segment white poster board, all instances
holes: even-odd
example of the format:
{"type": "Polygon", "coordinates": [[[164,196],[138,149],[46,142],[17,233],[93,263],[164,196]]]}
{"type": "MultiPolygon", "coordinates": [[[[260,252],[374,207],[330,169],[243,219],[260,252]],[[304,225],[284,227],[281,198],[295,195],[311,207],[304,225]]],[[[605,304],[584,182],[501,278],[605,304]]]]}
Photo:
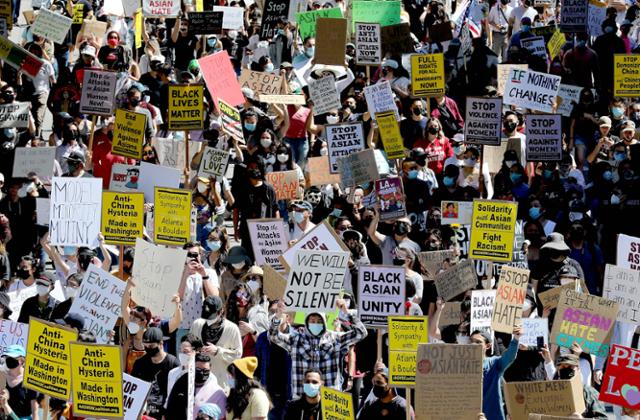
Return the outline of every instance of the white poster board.
{"type": "Polygon", "coordinates": [[[537,346],[537,337],[543,337],[544,344],[549,344],[549,322],[548,318],[522,318],[522,325],[523,333],[519,340],[519,344],[530,346],[537,346]]]}
{"type": "Polygon", "coordinates": [[[355,29],[356,63],[359,65],[379,65],[382,59],[381,36],[381,25],[378,23],[361,23],[355,22],[355,29]]]}
{"type": "Polygon", "coordinates": [[[117,73],[112,71],[107,71],[95,69],[85,69],[84,72],[82,90],[80,104],[80,112],[88,114],[92,114],[109,116],[113,115],[115,108],[115,95],[117,83],[117,73]]]}
{"type": "Polygon", "coordinates": [[[10,345],[19,345],[26,349],[29,329],[29,324],[15,322],[7,319],[0,319],[0,351],[3,355],[10,345]]]}
{"type": "Polygon", "coordinates": [[[335,174],[339,173],[338,164],[338,159],[356,152],[364,150],[364,141],[363,126],[361,122],[346,123],[329,125],[325,125],[328,152],[330,167],[330,173],[335,174]]]}
{"type": "Polygon", "coordinates": [[[142,0],[142,11],[144,17],[173,17],[178,16],[181,10],[181,0],[142,0]]]}
{"type": "Polygon", "coordinates": [[[137,420],[146,402],[151,387],[151,383],[143,381],[126,373],[123,373],[123,402],[124,420],[137,420]]]}
{"type": "Polygon", "coordinates": [[[367,265],[359,266],[358,275],[358,314],[362,322],[367,326],[387,328],[387,317],[396,315],[400,316],[405,315],[404,303],[408,300],[406,296],[405,285],[405,269],[402,267],[367,265]]]}
{"type": "Polygon", "coordinates": [[[542,161],[560,161],[562,157],[562,143],[561,114],[544,115],[540,114],[527,114],[525,118],[526,152],[526,159],[533,162],[542,161]]]}
{"type": "Polygon", "coordinates": [[[138,192],[138,184],[140,177],[140,167],[136,165],[122,164],[115,163],[112,167],[111,177],[109,186],[109,190],[120,192],[138,192]]]}
{"type": "Polygon", "coordinates": [[[247,221],[250,237],[255,259],[255,264],[261,266],[266,264],[278,271],[283,271],[284,268],[278,257],[288,249],[288,228],[282,219],[256,219],[247,221]]]}
{"type": "Polygon", "coordinates": [[[559,76],[527,70],[512,68],[507,79],[503,100],[503,104],[531,109],[547,113],[552,113],[555,100],[559,90],[561,77],[559,76]]]}
{"type": "Polygon", "coordinates": [[[15,102],[10,104],[4,104],[0,105],[0,128],[27,128],[29,124],[29,115],[30,103],[26,102],[15,102]]]}
{"type": "Polygon", "coordinates": [[[470,333],[477,330],[484,331],[491,335],[492,334],[491,325],[496,294],[496,290],[472,290],[471,305],[470,333]]]}
{"type": "Polygon", "coordinates": [[[375,120],[375,114],[381,112],[393,110],[396,116],[396,120],[400,121],[400,116],[397,107],[393,98],[393,94],[389,82],[385,80],[374,85],[366,86],[364,89],[365,98],[367,103],[367,107],[373,119],[375,120]]]}
{"type": "Polygon", "coordinates": [[[140,178],[138,182],[138,190],[144,192],[145,202],[154,202],[154,187],[178,188],[180,183],[181,171],[177,169],[145,162],[140,162],[140,178]]]}
{"type": "Polygon", "coordinates": [[[216,178],[223,177],[226,172],[228,163],[229,162],[230,152],[207,146],[203,152],[198,173],[199,176],[204,177],[214,177],[216,178]]]}
{"type": "Polygon", "coordinates": [[[636,270],[640,270],[640,238],[633,237],[628,235],[620,234],[618,236],[616,259],[616,265],[620,267],[636,270]]]}
{"type": "Polygon", "coordinates": [[[102,178],[86,178],[54,177],[52,181],[49,231],[50,245],[67,246],[82,246],[95,247],[100,233],[101,223],[102,197],[102,178]]]}
{"type": "Polygon", "coordinates": [[[223,11],[223,20],[222,27],[223,29],[234,30],[241,29],[244,24],[244,8],[240,7],[214,6],[213,11],[223,11]]]}
{"type": "Polygon", "coordinates": [[[28,178],[34,173],[40,178],[49,178],[53,177],[55,154],[56,147],[16,147],[15,154],[13,172],[13,177],[18,178],[28,178]]]}
{"type": "Polygon", "coordinates": [[[332,76],[326,76],[322,78],[310,81],[309,86],[310,99],[312,100],[314,105],[313,109],[314,115],[318,115],[323,114],[335,109],[336,110],[340,108],[340,97],[336,87],[335,80],[332,76]]]}
{"type": "Polygon", "coordinates": [[[72,19],[60,14],[52,12],[45,8],[40,8],[31,27],[33,34],[38,35],[59,44],[63,44],[73,21],[72,19]]]}
{"type": "Polygon", "coordinates": [[[312,250],[318,249],[322,250],[341,251],[339,250],[347,251],[348,249],[325,220],[317,225],[283,253],[281,260],[287,269],[292,266],[297,251],[301,249],[312,250]]]}
{"type": "Polygon", "coordinates": [[[50,199],[46,198],[36,197],[36,224],[43,226],[48,226],[50,219],[50,199]]]}
{"type": "Polygon", "coordinates": [[[616,320],[637,325],[640,323],[640,271],[608,264],[606,264],[604,278],[603,297],[619,303],[619,310],[616,320]]]}

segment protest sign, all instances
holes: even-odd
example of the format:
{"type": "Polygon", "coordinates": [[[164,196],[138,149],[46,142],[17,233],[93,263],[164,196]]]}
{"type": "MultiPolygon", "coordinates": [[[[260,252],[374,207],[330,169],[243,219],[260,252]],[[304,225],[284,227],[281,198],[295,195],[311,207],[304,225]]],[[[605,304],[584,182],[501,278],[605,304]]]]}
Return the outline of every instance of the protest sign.
{"type": "Polygon", "coordinates": [[[468,259],[454,265],[450,268],[436,275],[434,278],[435,285],[439,296],[447,301],[473,288],[477,285],[477,279],[474,266],[472,261],[468,259]]]}
{"type": "Polygon", "coordinates": [[[343,18],[329,18],[319,17],[316,21],[316,41],[314,57],[314,63],[319,64],[344,66],[345,62],[344,46],[346,45],[347,29],[347,19],[343,18]]]}
{"type": "Polygon", "coordinates": [[[7,292],[8,297],[9,295],[10,301],[9,308],[12,312],[9,319],[13,321],[17,321],[18,320],[22,305],[29,298],[37,295],[37,288],[35,283],[30,286],[19,289],[15,291],[11,291],[7,292]]]}
{"type": "Polygon", "coordinates": [[[614,324],[619,307],[618,303],[601,297],[577,292],[572,289],[564,289],[561,294],[551,333],[551,342],[563,347],[571,348],[573,341],[581,346],[584,352],[601,357],[606,357],[609,350],[609,345],[606,340],[614,324]]]}
{"type": "Polygon", "coordinates": [[[442,311],[440,316],[438,325],[440,329],[446,326],[452,325],[456,325],[460,324],[461,320],[461,308],[462,302],[454,302],[447,302],[444,307],[442,311]]]}
{"type": "Polygon", "coordinates": [[[155,147],[159,164],[168,167],[180,170],[181,173],[187,165],[187,161],[190,164],[194,156],[199,150],[200,146],[201,145],[189,140],[189,157],[186,156],[186,142],[184,138],[183,132],[173,132],[173,137],[153,137],[151,141],[152,146],[155,147]]]}
{"type": "Polygon", "coordinates": [[[306,101],[303,95],[298,94],[278,95],[264,95],[264,94],[259,97],[261,102],[273,104],[280,104],[305,105],[306,101]]]}
{"type": "Polygon", "coordinates": [[[424,343],[428,342],[428,321],[426,316],[388,316],[388,328],[389,370],[389,384],[396,385],[411,386],[415,385],[416,363],[416,356],[419,343],[424,343]]]}
{"type": "Polygon", "coordinates": [[[45,8],[40,8],[31,27],[33,34],[38,35],[58,44],[63,44],[72,23],[72,19],[60,14],[49,11],[45,8]]]}
{"type": "Polygon", "coordinates": [[[491,325],[496,297],[496,290],[472,290],[471,303],[470,332],[478,330],[483,331],[491,335],[492,331],[491,325]]]}
{"type": "Polygon", "coordinates": [[[218,107],[218,100],[221,99],[231,106],[237,106],[244,103],[244,98],[233,66],[230,61],[227,51],[225,50],[203,57],[198,60],[203,77],[206,83],[207,88],[213,99],[216,107],[218,107]]]}
{"type": "Polygon", "coordinates": [[[142,156],[142,150],[145,136],[146,120],[147,115],[119,108],[116,111],[115,126],[113,134],[112,153],[118,155],[135,159],[140,159],[142,156]]]}
{"type": "Polygon", "coordinates": [[[71,377],[70,342],[77,340],[77,334],[75,330],[31,317],[28,330],[28,342],[26,348],[26,356],[23,383],[24,387],[58,399],[69,400],[71,396],[71,377]]]}
{"type": "Polygon", "coordinates": [[[226,172],[230,155],[228,151],[217,149],[212,147],[206,146],[201,159],[198,175],[204,177],[223,177],[226,172]]]}
{"type": "Polygon", "coordinates": [[[360,185],[370,182],[378,178],[379,176],[376,164],[374,152],[372,149],[367,149],[338,159],[338,166],[341,177],[341,182],[344,187],[360,185]]]}
{"type": "Polygon", "coordinates": [[[298,241],[284,252],[280,258],[281,261],[288,271],[292,265],[297,251],[301,249],[309,250],[344,251],[348,251],[348,249],[326,220],[324,220],[308,232],[298,241]]]}
{"type": "Polygon", "coordinates": [[[557,287],[545,291],[538,294],[538,299],[545,309],[552,309],[557,308],[560,298],[566,289],[576,290],[585,293],[589,293],[585,283],[581,278],[577,284],[573,282],[557,287]]]}
{"type": "Polygon", "coordinates": [[[238,110],[234,107],[228,104],[222,100],[219,100],[218,105],[221,115],[222,124],[225,130],[232,136],[240,140],[244,140],[244,138],[241,121],[241,116],[238,110]]]}
{"type": "Polygon", "coordinates": [[[308,158],[307,165],[309,177],[310,185],[315,186],[338,183],[340,182],[340,175],[331,173],[329,161],[329,156],[319,156],[317,157],[312,157],[308,158]]]}
{"type": "Polygon", "coordinates": [[[154,243],[176,246],[181,246],[190,240],[191,191],[189,190],[155,187],[154,194],[154,243]]]}
{"type": "Polygon", "coordinates": [[[400,118],[397,107],[393,98],[394,95],[391,89],[389,81],[386,81],[367,86],[364,89],[365,98],[367,103],[367,108],[375,122],[375,114],[393,110],[397,120],[400,120],[400,118]]]}
{"type": "Polygon", "coordinates": [[[68,246],[87,246],[92,247],[96,245],[98,236],[100,232],[100,223],[102,195],[102,178],[86,178],[54,177],[52,180],[49,235],[51,245],[68,246]]]}
{"type": "Polygon", "coordinates": [[[502,134],[502,98],[489,98],[467,97],[466,102],[466,111],[464,129],[464,135],[465,143],[480,145],[500,145],[502,134]]]}
{"type": "Polygon", "coordinates": [[[547,44],[547,47],[549,51],[550,59],[553,60],[559,53],[566,42],[566,38],[564,34],[560,31],[556,30],[547,44]]]}
{"type": "Polygon", "coordinates": [[[110,178],[109,189],[113,191],[124,192],[134,192],[138,190],[138,181],[140,177],[140,167],[135,165],[123,164],[117,164],[117,163],[112,166],[111,180],[110,178]]]}
{"type": "Polygon", "coordinates": [[[607,264],[605,270],[604,278],[603,297],[619,303],[619,311],[617,315],[617,320],[620,321],[635,324],[640,324],[640,300],[640,271],[624,268],[609,264],[607,264]]]}
{"type": "Polygon", "coordinates": [[[137,237],[135,251],[136,258],[133,263],[132,274],[136,281],[136,286],[132,290],[132,300],[141,306],[149,308],[153,314],[162,317],[170,318],[174,311],[174,306],[171,302],[172,294],[177,292],[182,275],[186,257],[186,250],[156,246],[137,237]]]}
{"type": "Polygon", "coordinates": [[[638,238],[622,234],[619,234],[617,241],[616,265],[620,267],[636,270],[640,270],[640,238],[638,238]]]}
{"type": "Polygon", "coordinates": [[[242,28],[244,24],[244,8],[240,7],[220,6],[214,6],[213,11],[219,12],[223,12],[223,19],[222,28],[229,30],[236,30],[242,28]]]}
{"type": "Polygon", "coordinates": [[[301,249],[296,252],[290,272],[284,297],[284,302],[288,310],[304,312],[303,313],[332,311],[336,306],[336,300],[341,292],[349,258],[349,253],[343,252],[301,249]]]}
{"type": "Polygon", "coordinates": [[[391,110],[383,112],[379,112],[375,114],[375,120],[377,121],[379,134],[383,144],[384,150],[388,159],[401,159],[405,157],[403,141],[395,115],[394,111],[391,110]]]}
{"type": "Polygon", "coordinates": [[[88,269],[85,273],[77,295],[74,299],[69,312],[81,315],[85,321],[85,330],[92,332],[96,337],[97,343],[104,344],[110,342],[110,334],[121,314],[122,308],[122,300],[126,286],[125,282],[92,264],[90,264],[88,269]]]}
{"type": "Polygon", "coordinates": [[[589,35],[593,37],[597,37],[603,34],[602,27],[602,23],[606,18],[606,14],[607,2],[603,2],[596,0],[589,0],[588,9],[588,31],[589,35]]]}
{"type": "Polygon", "coordinates": [[[518,203],[500,201],[484,200],[474,200],[473,205],[472,226],[470,244],[469,257],[476,259],[483,259],[501,262],[510,262],[512,258],[515,225],[517,216],[518,203]]]}
{"type": "Polygon", "coordinates": [[[393,220],[402,217],[406,215],[406,208],[402,180],[400,177],[390,177],[375,181],[375,191],[380,205],[379,212],[380,221],[393,220]]]}
{"type": "Polygon", "coordinates": [[[547,52],[544,37],[540,36],[535,36],[530,38],[522,39],[521,42],[522,48],[528,51],[532,55],[540,57],[546,60],[547,52]]]}
{"type": "Polygon", "coordinates": [[[263,281],[262,285],[263,293],[270,299],[281,299],[284,295],[286,289],[287,283],[287,279],[284,278],[282,274],[277,271],[270,264],[266,264],[262,266],[263,270],[263,281]]]}
{"type": "Polygon", "coordinates": [[[278,21],[287,21],[289,16],[290,2],[287,0],[266,0],[263,11],[260,34],[260,39],[263,40],[274,38],[278,34],[276,33],[278,21]]]}
{"type": "Polygon", "coordinates": [[[321,406],[323,418],[335,420],[354,420],[355,418],[352,395],[349,393],[338,391],[334,389],[326,387],[321,387],[321,406]]]}
{"type": "Polygon", "coordinates": [[[588,8],[589,0],[563,0],[561,6],[559,27],[561,31],[566,33],[581,32],[586,32],[588,28],[588,8]]]}
{"type": "Polygon", "coordinates": [[[384,56],[388,53],[394,54],[411,53],[415,53],[414,43],[411,37],[411,31],[409,23],[402,23],[400,24],[385,26],[381,28],[382,54],[384,56]]]}
{"type": "Polygon", "coordinates": [[[4,63],[9,65],[18,71],[22,71],[26,75],[33,79],[38,74],[43,64],[41,60],[34,55],[14,43],[5,37],[0,37],[0,58],[4,63]]]}
{"type": "Polygon", "coordinates": [[[441,203],[441,215],[442,213],[441,225],[447,225],[456,224],[467,225],[471,223],[472,218],[473,206],[473,202],[451,201],[447,201],[443,200],[441,203]]]}
{"type": "Polygon", "coordinates": [[[247,87],[251,89],[255,93],[259,95],[279,95],[282,89],[283,79],[280,75],[248,70],[249,69],[243,69],[239,81],[242,88],[247,87]]]}
{"type": "Polygon", "coordinates": [[[432,280],[440,271],[449,267],[452,263],[456,262],[456,256],[454,250],[442,250],[438,251],[434,251],[420,252],[418,255],[418,259],[423,269],[422,273],[427,277],[425,278],[432,280]]]}
{"type": "Polygon", "coordinates": [[[123,383],[123,402],[124,420],[137,420],[146,402],[148,394],[151,388],[151,383],[143,381],[124,372],[122,377],[123,383]]]}
{"type": "MultiPolygon", "coordinates": [[[[401,1],[391,0],[354,0],[352,4],[352,22],[377,23],[384,27],[392,25],[396,25],[401,23],[401,1]]],[[[353,25],[352,30],[355,28],[353,25]]]]}
{"type": "Polygon", "coordinates": [[[337,7],[332,8],[314,10],[296,14],[295,18],[298,25],[299,34],[300,38],[304,40],[308,37],[316,37],[316,22],[319,17],[332,18],[343,18],[341,9],[337,7]]]}
{"type": "Polygon", "coordinates": [[[12,102],[14,103],[0,105],[0,128],[27,128],[29,124],[29,118],[30,102],[12,102]]]}
{"type": "Polygon", "coordinates": [[[310,99],[312,100],[314,105],[313,110],[314,115],[319,115],[341,107],[339,94],[338,94],[334,78],[330,76],[326,76],[321,78],[310,81],[309,84],[310,99]]]}
{"type": "Polygon", "coordinates": [[[512,334],[513,328],[521,323],[520,319],[522,315],[522,307],[524,303],[529,279],[529,270],[521,269],[505,265],[503,265],[500,274],[493,313],[491,326],[494,331],[512,334]]]}
{"type": "Polygon", "coordinates": [[[381,54],[382,50],[381,43],[381,25],[376,23],[367,23],[355,22],[355,40],[356,52],[355,56],[356,64],[361,65],[379,65],[382,60],[381,54]]]}
{"type": "Polygon", "coordinates": [[[326,138],[330,165],[330,170],[332,174],[338,173],[337,159],[342,156],[347,156],[352,153],[364,150],[364,138],[362,122],[351,122],[353,123],[331,124],[325,125],[326,138]]]}
{"type": "Polygon", "coordinates": [[[585,409],[582,385],[579,374],[570,380],[531,381],[525,382],[506,382],[504,389],[507,408],[513,420],[529,420],[529,413],[537,413],[553,415],[568,416],[574,413],[583,413],[585,409]]]}
{"type": "Polygon", "coordinates": [[[624,97],[635,97],[640,96],[640,56],[636,54],[614,54],[614,95],[624,97]]]}
{"type": "Polygon", "coordinates": [[[411,87],[413,96],[436,96],[445,94],[445,84],[444,61],[444,57],[442,53],[435,53],[433,54],[415,54],[411,56],[411,87]]]}
{"type": "Polygon", "coordinates": [[[578,103],[579,99],[579,95],[583,88],[579,86],[576,86],[564,84],[560,84],[560,88],[558,92],[557,101],[557,112],[563,116],[570,117],[573,109],[574,105],[578,103]]]}
{"type": "Polygon", "coordinates": [[[21,177],[28,178],[35,174],[41,178],[48,178],[52,177],[54,168],[55,147],[16,147],[15,150],[13,171],[12,173],[14,178],[19,178],[21,177]]]}
{"type": "Polygon", "coordinates": [[[615,344],[614,344],[611,349],[602,381],[602,385],[600,389],[599,400],[631,409],[638,409],[640,405],[640,379],[638,375],[640,355],[640,350],[615,344]]]}
{"type": "Polygon", "coordinates": [[[14,345],[18,345],[26,349],[29,329],[29,324],[15,322],[7,319],[0,319],[0,352],[4,354],[9,346],[14,345]]]}
{"type": "Polygon", "coordinates": [[[468,419],[477,418],[478,413],[482,412],[483,347],[474,344],[462,345],[438,344],[419,344],[417,355],[416,388],[416,420],[425,419],[468,419]]]}
{"type": "Polygon", "coordinates": [[[189,30],[192,34],[197,35],[220,34],[222,33],[223,21],[224,12],[218,11],[205,11],[197,12],[192,11],[188,12],[189,26],[189,30]]]}
{"type": "Polygon", "coordinates": [[[117,72],[94,69],[84,69],[81,99],[80,100],[80,112],[88,114],[104,115],[109,116],[113,115],[115,104],[115,93],[117,82],[117,72]]]}
{"type": "Polygon", "coordinates": [[[36,197],[36,209],[37,217],[36,224],[43,226],[48,226],[50,218],[50,199],[46,198],[36,197]]]}
{"type": "Polygon", "coordinates": [[[367,266],[361,266],[358,272],[358,313],[362,322],[371,327],[376,327],[387,328],[387,316],[404,315],[404,303],[408,298],[405,291],[405,271],[403,267],[396,267],[369,265],[367,266]]]}
{"type": "Polygon", "coordinates": [[[204,110],[203,100],[204,94],[202,85],[169,85],[168,120],[169,130],[203,130],[204,110]]]}
{"type": "Polygon", "coordinates": [[[522,70],[512,68],[506,83],[503,102],[507,105],[513,105],[518,107],[529,108],[538,111],[549,113],[553,112],[553,107],[559,88],[561,77],[549,74],[537,72],[530,70],[522,70]]]}
{"type": "Polygon", "coordinates": [[[538,337],[542,337],[544,344],[549,344],[549,318],[522,318],[522,327],[523,333],[519,340],[519,344],[529,346],[537,346],[538,342],[538,337]]]}
{"type": "Polygon", "coordinates": [[[0,0],[0,18],[5,20],[5,24],[8,30],[11,30],[13,25],[13,4],[11,0],[0,0]]]}
{"type": "Polygon", "coordinates": [[[526,157],[527,161],[560,161],[562,157],[562,141],[561,118],[560,114],[547,115],[535,114],[526,114],[525,119],[526,151],[526,157]]]}
{"type": "Polygon", "coordinates": [[[498,67],[497,77],[498,75],[498,84],[497,89],[498,91],[498,95],[503,96],[505,89],[506,85],[511,69],[516,69],[525,70],[529,69],[527,64],[498,64],[497,69],[498,67]]]}
{"type": "Polygon", "coordinates": [[[288,15],[286,20],[290,22],[296,22],[296,15],[299,13],[306,12],[308,4],[306,0],[293,0],[288,2],[289,6],[288,15]]]}
{"type": "Polygon", "coordinates": [[[279,171],[267,173],[265,177],[267,183],[273,186],[276,192],[276,200],[292,200],[299,199],[301,196],[298,174],[297,170],[290,170],[288,171],[279,171]]]}
{"type": "Polygon", "coordinates": [[[178,0],[142,0],[142,12],[144,17],[173,17],[178,16],[180,12],[181,2],[178,0]]]}
{"type": "Polygon", "coordinates": [[[70,346],[72,379],[73,383],[73,411],[75,415],[105,418],[123,418],[123,390],[122,381],[121,350],[119,346],[72,342],[70,346]]]}
{"type": "MultiPolygon", "coordinates": [[[[94,39],[95,44],[100,45],[107,44],[105,39],[107,27],[108,26],[107,22],[100,21],[93,19],[82,20],[80,30],[76,38],[76,48],[80,50],[80,44],[85,41],[92,38],[94,39]]],[[[79,16],[73,16],[74,24],[76,24],[76,18],[79,16]]],[[[74,6],[76,7],[84,5],[81,3],[74,6]]],[[[82,16],[82,12],[80,12],[80,19],[82,16]]]]}
{"type": "Polygon", "coordinates": [[[288,247],[288,228],[282,219],[253,219],[247,221],[250,236],[256,264],[260,266],[268,265],[279,271],[283,271],[284,269],[278,257],[283,254],[288,247]]]}
{"type": "Polygon", "coordinates": [[[102,233],[107,244],[125,245],[134,246],[136,238],[143,236],[144,226],[143,227],[144,209],[144,193],[129,193],[105,191],[102,198],[102,233]]]}

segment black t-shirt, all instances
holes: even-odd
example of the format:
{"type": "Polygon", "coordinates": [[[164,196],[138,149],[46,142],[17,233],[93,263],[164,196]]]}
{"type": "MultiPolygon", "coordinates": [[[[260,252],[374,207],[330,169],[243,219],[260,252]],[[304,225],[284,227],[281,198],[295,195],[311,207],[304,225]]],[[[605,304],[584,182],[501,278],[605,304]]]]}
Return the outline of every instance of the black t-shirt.
{"type": "Polygon", "coordinates": [[[247,185],[246,189],[246,193],[241,195],[237,201],[237,207],[240,211],[241,219],[244,224],[248,219],[267,218],[274,217],[278,209],[275,190],[271,185],[264,183],[258,186],[247,185]]]}
{"type": "Polygon", "coordinates": [[[23,387],[23,383],[21,383],[12,389],[7,383],[7,389],[9,393],[9,404],[17,416],[21,418],[30,416],[32,415],[31,404],[31,400],[36,399],[37,395],[36,391],[29,390],[23,387]]]}
{"type": "Polygon", "coordinates": [[[396,395],[390,403],[384,403],[377,399],[374,401],[366,401],[363,406],[358,416],[359,419],[375,420],[379,419],[382,420],[406,420],[406,401],[402,398],[396,395]]]}
{"type": "Polygon", "coordinates": [[[401,121],[400,126],[400,130],[403,141],[405,148],[412,149],[415,142],[419,139],[423,138],[426,126],[428,119],[423,117],[420,121],[415,121],[410,118],[406,119],[401,121]]]}
{"type": "Polygon", "coordinates": [[[173,368],[179,366],[179,363],[176,357],[170,354],[166,354],[166,357],[158,364],[153,363],[150,356],[146,355],[135,361],[131,374],[132,376],[151,383],[157,375],[167,377],[169,371],[173,368]]]}
{"type": "Polygon", "coordinates": [[[176,69],[183,70],[187,70],[190,61],[195,58],[195,52],[197,44],[197,39],[194,35],[188,34],[185,38],[179,35],[176,42],[172,44],[175,54],[175,58],[174,65],[176,69]]]}

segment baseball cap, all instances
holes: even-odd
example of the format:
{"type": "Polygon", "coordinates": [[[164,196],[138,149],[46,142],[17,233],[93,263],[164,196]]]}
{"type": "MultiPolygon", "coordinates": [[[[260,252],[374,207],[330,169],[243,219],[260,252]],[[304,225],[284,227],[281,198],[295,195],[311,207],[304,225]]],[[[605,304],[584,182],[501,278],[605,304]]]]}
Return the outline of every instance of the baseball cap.
{"type": "Polygon", "coordinates": [[[16,344],[12,345],[10,345],[3,354],[5,356],[12,357],[10,358],[26,357],[26,353],[25,349],[21,346],[16,344]]]}
{"type": "Polygon", "coordinates": [[[161,330],[157,327],[151,327],[146,330],[143,336],[143,342],[146,343],[159,343],[163,341],[163,335],[161,330]]]}
{"type": "Polygon", "coordinates": [[[86,45],[80,50],[80,54],[83,55],[88,55],[95,58],[96,56],[96,49],[94,46],[90,45],[86,45]]]}
{"type": "Polygon", "coordinates": [[[598,120],[598,124],[601,128],[603,126],[610,127],[612,126],[612,122],[610,118],[606,116],[601,116],[598,120]]]}

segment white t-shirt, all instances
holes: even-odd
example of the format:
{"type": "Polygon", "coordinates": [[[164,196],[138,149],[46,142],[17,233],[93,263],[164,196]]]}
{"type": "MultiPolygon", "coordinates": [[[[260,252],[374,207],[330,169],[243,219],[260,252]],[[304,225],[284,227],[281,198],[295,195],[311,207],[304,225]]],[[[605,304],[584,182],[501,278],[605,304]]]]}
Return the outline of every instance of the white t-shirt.
{"type": "MultiPolygon", "coordinates": [[[[205,297],[203,287],[203,279],[199,272],[187,277],[182,303],[183,313],[183,318],[180,325],[180,328],[185,329],[190,329],[193,322],[201,316],[203,302],[205,297]]],[[[205,272],[210,277],[206,281],[213,286],[219,289],[219,281],[215,270],[205,268],[205,272]]]]}
{"type": "Polygon", "coordinates": [[[52,64],[46,60],[42,60],[43,64],[36,76],[32,79],[35,91],[36,94],[47,93],[50,91],[50,77],[54,75],[54,70],[52,64]]]}
{"type": "Polygon", "coordinates": [[[513,18],[513,26],[512,33],[516,34],[516,32],[520,31],[521,25],[521,21],[523,17],[529,17],[533,23],[535,17],[538,15],[538,12],[532,7],[525,8],[524,6],[518,6],[513,9],[510,17],[508,18],[513,18]]]}
{"type": "Polygon", "coordinates": [[[294,223],[294,228],[292,233],[291,234],[290,240],[299,240],[307,233],[316,226],[311,221],[307,222],[307,226],[304,231],[301,229],[297,223],[294,223]]]}

